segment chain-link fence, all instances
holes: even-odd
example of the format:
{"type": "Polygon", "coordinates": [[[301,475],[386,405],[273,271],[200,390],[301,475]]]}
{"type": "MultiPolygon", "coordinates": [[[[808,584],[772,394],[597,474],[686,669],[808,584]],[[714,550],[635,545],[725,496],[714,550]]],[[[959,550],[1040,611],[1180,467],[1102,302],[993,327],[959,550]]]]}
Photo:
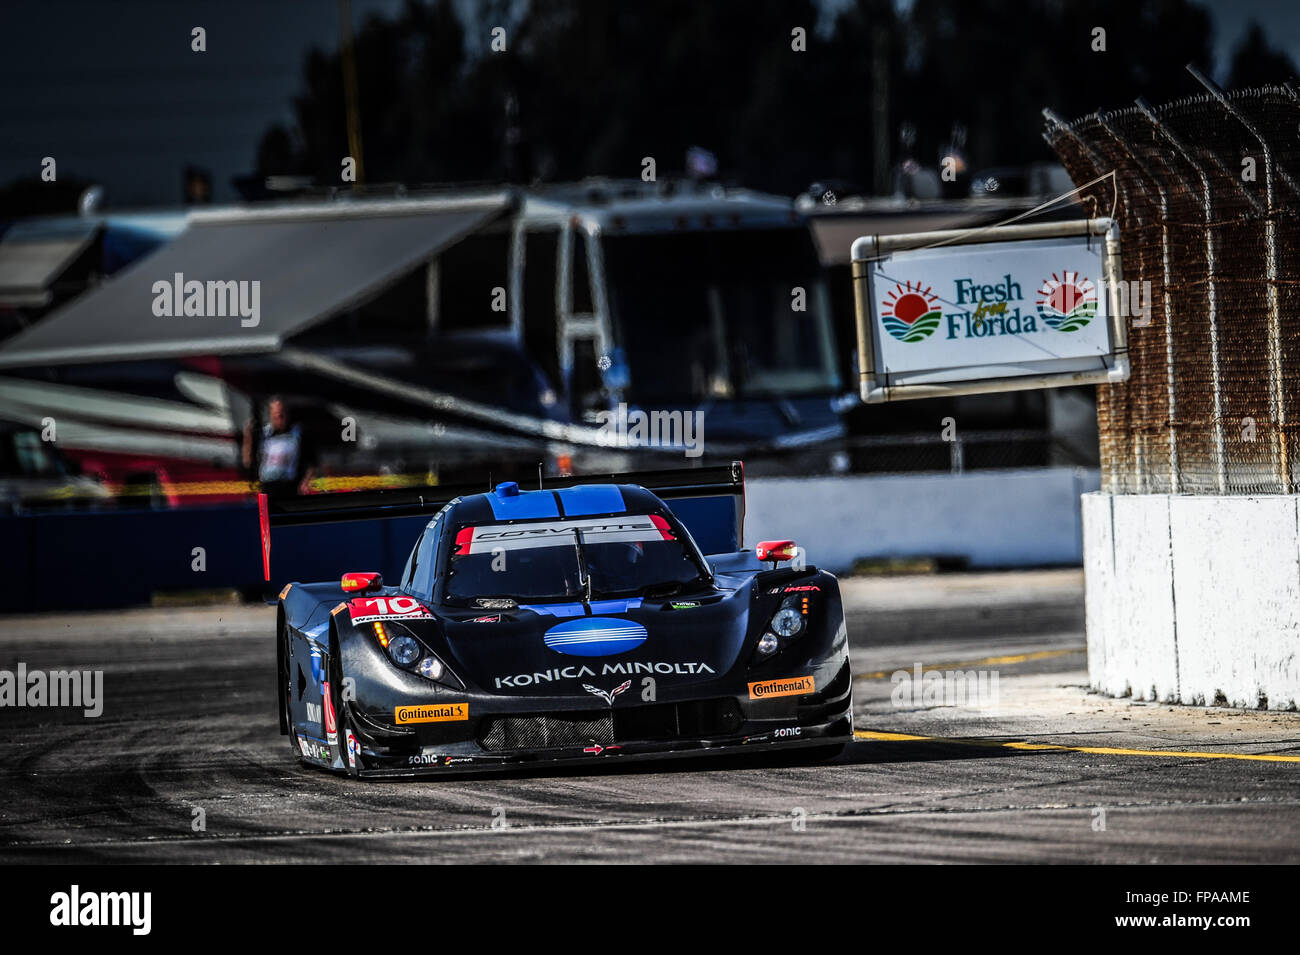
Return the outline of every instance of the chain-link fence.
{"type": "Polygon", "coordinates": [[[1287,85],[1222,94],[1206,82],[1211,92],[1153,108],[1141,101],[1134,107],[1065,123],[1048,113],[1045,136],[1078,184],[1115,172],[1115,176],[1087,188],[1082,197],[1096,215],[1116,214],[1121,226],[1124,277],[1130,297],[1149,287],[1149,311],[1130,309],[1131,380],[1097,389],[1103,488],[1112,492],[1217,494],[1292,493],[1296,487],[1300,444],[1300,252],[1300,92],[1287,85]]]}

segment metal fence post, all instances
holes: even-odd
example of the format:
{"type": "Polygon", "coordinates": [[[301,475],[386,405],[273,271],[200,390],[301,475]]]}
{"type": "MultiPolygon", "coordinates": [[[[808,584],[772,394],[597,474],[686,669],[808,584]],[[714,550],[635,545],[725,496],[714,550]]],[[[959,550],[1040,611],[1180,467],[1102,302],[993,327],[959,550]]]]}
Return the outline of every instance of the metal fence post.
{"type": "Polygon", "coordinates": [[[1274,463],[1282,493],[1291,493],[1292,487],[1289,449],[1285,431],[1285,400],[1281,353],[1280,306],[1278,292],[1278,263],[1274,195],[1274,165],[1272,152],[1266,140],[1251,122],[1229,102],[1221,89],[1192,65],[1188,64],[1187,69],[1210,93],[1229,115],[1233,116],[1259,143],[1265,162],[1266,216],[1265,223],[1268,330],[1270,411],[1274,425],[1273,431],[1274,463]]]}
{"type": "MultiPolygon", "coordinates": [[[[1071,139],[1087,157],[1092,164],[1095,172],[1102,173],[1109,164],[1106,159],[1073,130],[1068,124],[1049,108],[1043,108],[1042,114],[1046,120],[1071,139]]],[[[1112,453],[1109,456],[1109,489],[1112,493],[1123,490],[1120,481],[1121,467],[1116,454],[1112,453]]],[[[1127,195],[1118,176],[1112,176],[1112,185],[1118,195],[1124,193],[1123,201],[1125,206],[1129,205],[1127,195]]]]}
{"type": "MultiPolygon", "coordinates": [[[[1167,370],[1167,398],[1169,425],[1169,493],[1178,493],[1178,482],[1175,419],[1175,395],[1174,391],[1171,307],[1169,288],[1172,278],[1168,218],[1168,195],[1160,179],[1120,135],[1107,116],[1097,112],[1097,121],[1157,191],[1161,230],[1161,246],[1167,370]]],[[[1139,491],[1146,490],[1144,459],[1146,446],[1143,438],[1140,448],[1137,472],[1139,491]]],[[[1146,192],[1146,183],[1139,181],[1139,186],[1146,192]]],[[[1125,295],[1123,301],[1131,301],[1131,295],[1125,295]]]]}
{"type": "Polygon", "coordinates": [[[1207,319],[1209,328],[1212,389],[1212,420],[1216,490],[1220,494],[1226,493],[1227,480],[1223,414],[1222,388],[1218,334],[1217,287],[1216,274],[1217,268],[1216,245],[1213,229],[1213,189],[1209,175],[1190,148],[1185,144],[1164,124],[1159,121],[1142,100],[1138,106],[1152,123],[1154,127],[1187,161],[1196,171],[1201,182],[1203,222],[1204,220],[1207,272],[1207,319]]]}

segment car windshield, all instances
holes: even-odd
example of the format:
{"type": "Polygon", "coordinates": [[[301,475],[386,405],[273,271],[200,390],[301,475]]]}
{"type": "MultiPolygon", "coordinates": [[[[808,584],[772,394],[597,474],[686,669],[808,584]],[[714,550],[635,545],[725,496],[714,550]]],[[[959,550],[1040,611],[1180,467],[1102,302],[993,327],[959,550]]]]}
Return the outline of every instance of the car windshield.
{"type": "Polygon", "coordinates": [[[506,597],[517,600],[580,599],[588,593],[594,598],[625,596],[668,596],[705,579],[701,567],[667,520],[658,515],[630,515],[569,521],[467,526],[459,529],[447,569],[446,598],[459,602],[482,597],[506,597]]]}
{"type": "Polygon", "coordinates": [[[603,242],[614,319],[630,365],[629,399],[643,403],[822,394],[839,387],[828,307],[819,279],[819,264],[807,229],[794,228],[609,236],[603,242]],[[803,289],[803,308],[792,308],[793,288],[803,289]]]}

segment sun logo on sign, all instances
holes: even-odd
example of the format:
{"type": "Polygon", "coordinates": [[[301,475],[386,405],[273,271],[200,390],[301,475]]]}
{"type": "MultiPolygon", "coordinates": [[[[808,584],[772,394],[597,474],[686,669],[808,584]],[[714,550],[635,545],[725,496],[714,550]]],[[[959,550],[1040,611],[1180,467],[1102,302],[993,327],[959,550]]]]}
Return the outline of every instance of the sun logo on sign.
{"type": "Polygon", "coordinates": [[[920,283],[897,284],[886,296],[882,304],[881,320],[884,327],[891,336],[902,342],[909,343],[921,341],[931,335],[939,325],[941,317],[938,298],[928,286],[923,289],[920,283]]]}
{"type": "Polygon", "coordinates": [[[1054,274],[1044,281],[1038,292],[1040,297],[1037,303],[1037,309],[1045,324],[1054,329],[1065,332],[1077,331],[1087,325],[1097,311],[1097,294],[1095,285],[1088,279],[1072,271],[1065,271],[1062,278],[1054,274]]]}

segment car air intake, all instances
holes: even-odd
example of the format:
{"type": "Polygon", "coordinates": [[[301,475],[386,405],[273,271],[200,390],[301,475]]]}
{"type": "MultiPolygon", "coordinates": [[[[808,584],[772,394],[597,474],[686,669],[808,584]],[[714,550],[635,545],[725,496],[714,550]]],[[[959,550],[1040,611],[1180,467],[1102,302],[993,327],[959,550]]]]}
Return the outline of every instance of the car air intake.
{"type": "Polygon", "coordinates": [[[581,747],[593,744],[607,745],[614,742],[613,718],[610,712],[594,715],[590,712],[568,714],[562,713],[540,716],[518,717],[498,717],[487,720],[480,732],[479,743],[485,750],[494,751],[581,747]]]}
{"type": "Polygon", "coordinates": [[[485,750],[496,751],[583,747],[594,744],[605,746],[616,743],[643,741],[691,740],[732,734],[738,730],[743,720],[738,704],[732,697],[708,700],[622,708],[596,715],[590,712],[548,714],[543,716],[495,717],[485,721],[478,741],[485,750]]]}
{"type": "Polygon", "coordinates": [[[732,697],[690,702],[634,707],[616,710],[614,714],[614,726],[615,740],[619,743],[644,740],[698,739],[735,733],[743,721],[738,705],[732,697]]]}

